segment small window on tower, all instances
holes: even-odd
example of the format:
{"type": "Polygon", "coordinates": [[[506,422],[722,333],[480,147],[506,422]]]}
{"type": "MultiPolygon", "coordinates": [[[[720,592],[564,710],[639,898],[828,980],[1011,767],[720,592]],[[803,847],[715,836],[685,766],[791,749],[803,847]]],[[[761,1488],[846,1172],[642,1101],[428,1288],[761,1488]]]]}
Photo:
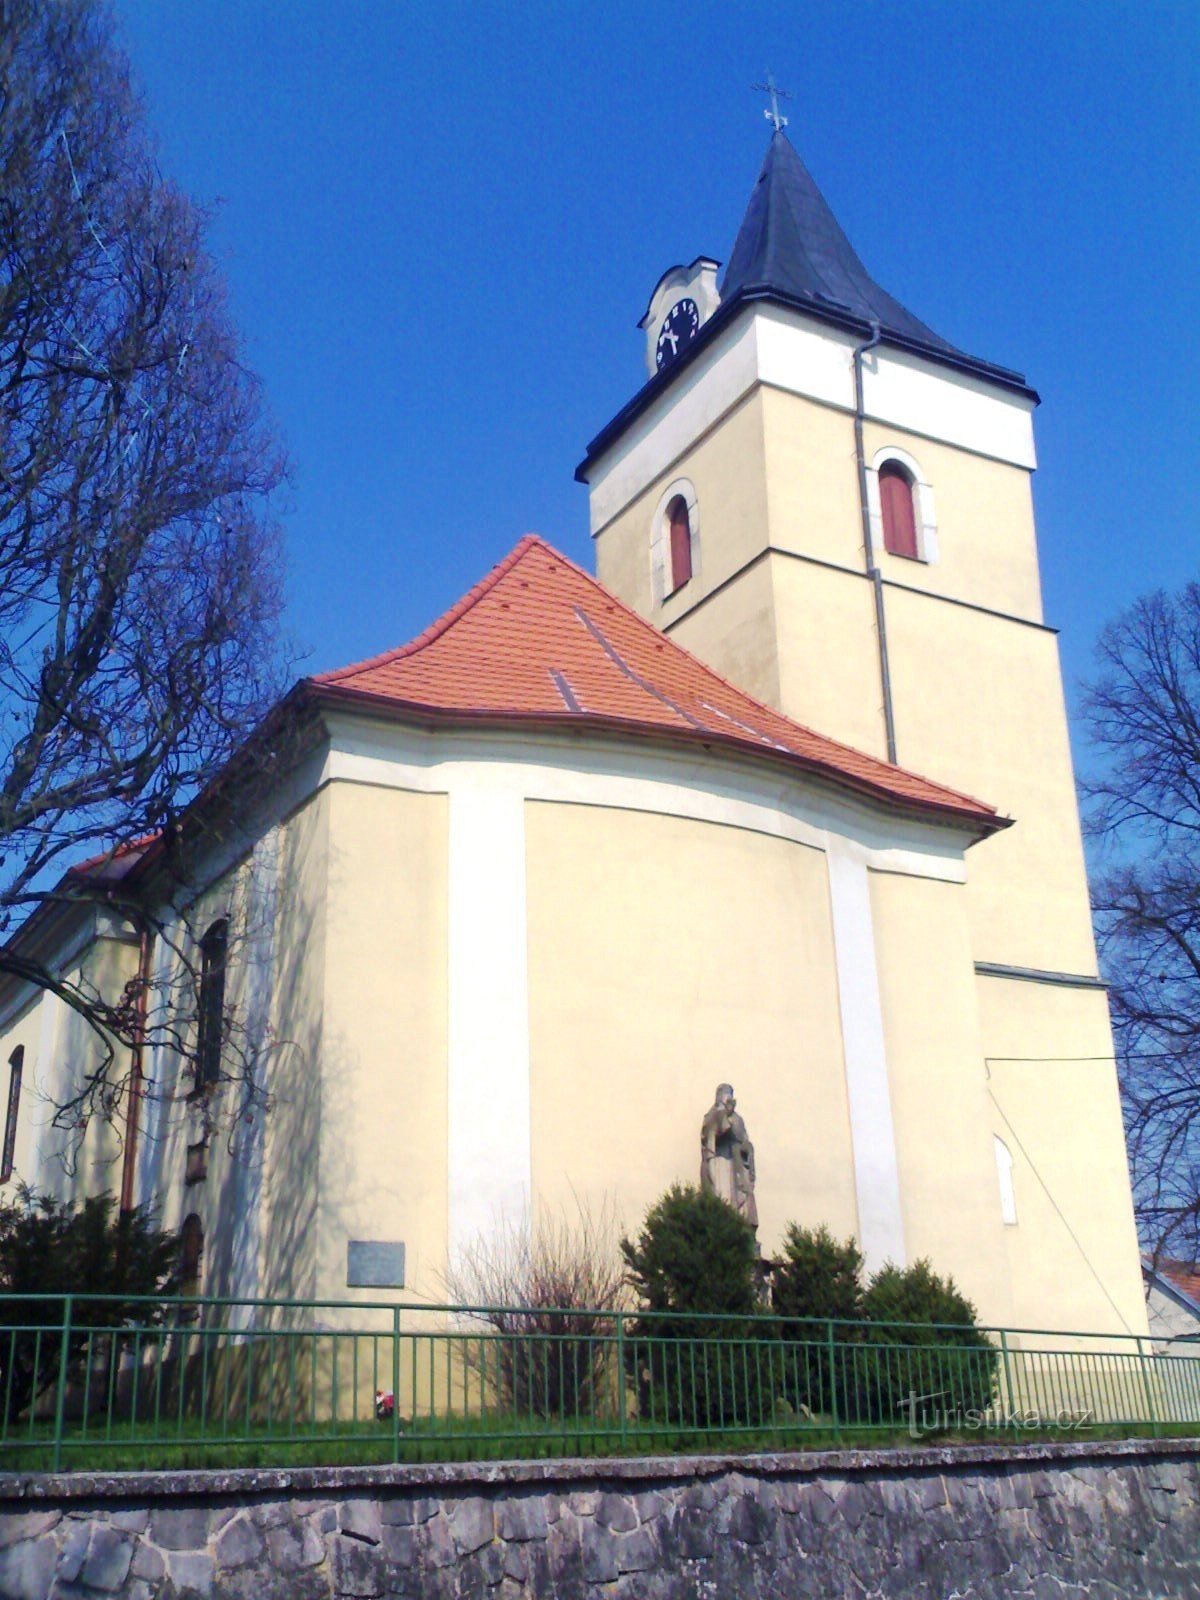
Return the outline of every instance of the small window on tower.
{"type": "Polygon", "coordinates": [[[676,495],[667,508],[667,516],[669,527],[670,583],[668,593],[673,593],[692,578],[691,525],[687,502],[682,495],[676,495]]]}
{"type": "Polygon", "coordinates": [[[913,478],[898,461],[887,460],[878,468],[878,481],[883,528],[883,542],[887,553],[912,559],[918,559],[917,527],[913,478]]]}

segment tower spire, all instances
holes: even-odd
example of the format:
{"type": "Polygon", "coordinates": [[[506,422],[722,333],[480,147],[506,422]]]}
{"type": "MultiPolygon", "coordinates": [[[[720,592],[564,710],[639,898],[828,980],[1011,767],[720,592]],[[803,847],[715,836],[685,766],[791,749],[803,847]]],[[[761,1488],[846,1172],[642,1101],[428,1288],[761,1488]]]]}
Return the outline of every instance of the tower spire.
{"type": "Polygon", "coordinates": [[[765,82],[751,86],[754,91],[768,94],[770,98],[770,106],[763,111],[764,118],[772,122],[776,132],[781,132],[788,123],[788,118],[780,113],[779,106],[780,99],[788,100],[792,98],[791,94],[777,87],[772,74],[768,69],[765,82]]]}

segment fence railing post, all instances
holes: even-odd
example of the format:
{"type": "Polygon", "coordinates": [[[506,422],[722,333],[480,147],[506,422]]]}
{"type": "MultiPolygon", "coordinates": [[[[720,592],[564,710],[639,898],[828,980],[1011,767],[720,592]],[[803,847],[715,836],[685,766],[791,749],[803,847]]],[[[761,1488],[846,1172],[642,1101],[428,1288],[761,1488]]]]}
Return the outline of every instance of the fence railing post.
{"type": "Polygon", "coordinates": [[[1139,1362],[1153,1434],[1157,1437],[1160,1433],[1160,1421],[1153,1394],[1153,1388],[1148,1370],[1143,1337],[1137,1336],[1137,1342],[1139,1362]]]}
{"type": "Polygon", "coordinates": [[[398,1463],[400,1454],[400,1306],[394,1305],[392,1312],[392,1461],[398,1463]]]}
{"type": "Polygon", "coordinates": [[[835,1362],[836,1362],[836,1349],[834,1324],[831,1319],[827,1325],[827,1355],[829,1370],[828,1375],[833,1432],[836,1440],[840,1435],[840,1423],[835,1362]]]}
{"type": "Polygon", "coordinates": [[[1016,1403],[1012,1380],[1009,1351],[1006,1331],[1002,1329],[1000,1333],[1004,1386],[1007,1398],[1002,1415],[1002,1422],[1019,1432],[1016,1403]]]}
{"type": "Polygon", "coordinates": [[[626,1449],[628,1432],[626,1379],[626,1360],[624,1315],[619,1309],[616,1313],[617,1333],[617,1379],[616,1394],[618,1410],[618,1422],[619,1434],[622,1450],[626,1449]]]}
{"type": "Polygon", "coordinates": [[[52,1464],[54,1472],[61,1471],[65,1405],[69,1363],[69,1344],[72,1322],[73,1295],[67,1294],[64,1298],[59,1369],[56,1398],[52,1464]]]}

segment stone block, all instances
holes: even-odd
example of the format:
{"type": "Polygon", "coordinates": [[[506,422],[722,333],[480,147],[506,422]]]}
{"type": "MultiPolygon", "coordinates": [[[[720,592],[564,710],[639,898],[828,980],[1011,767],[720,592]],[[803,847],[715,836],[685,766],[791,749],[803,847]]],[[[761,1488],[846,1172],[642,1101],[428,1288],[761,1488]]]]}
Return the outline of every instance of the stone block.
{"type": "Polygon", "coordinates": [[[657,1491],[645,1491],[634,1494],[633,1503],[639,1519],[643,1523],[652,1522],[671,1509],[674,1503],[672,1498],[657,1491]]]}
{"type": "Polygon", "coordinates": [[[745,1494],[734,1500],[729,1523],[729,1532],[734,1539],[745,1545],[759,1545],[766,1541],[771,1531],[772,1519],[754,1494],[745,1494]]]}
{"type": "Polygon", "coordinates": [[[52,1535],[45,1534],[40,1538],[27,1540],[7,1546],[0,1551],[0,1594],[7,1600],[45,1600],[53,1579],[57,1556],[56,1546],[52,1535]]]}
{"type": "Polygon", "coordinates": [[[448,1520],[442,1515],[438,1515],[424,1524],[421,1529],[419,1559],[422,1564],[437,1568],[450,1565],[456,1559],[456,1549],[448,1520]]]}
{"type": "Polygon", "coordinates": [[[374,1600],[385,1593],[386,1571],[384,1555],[380,1549],[357,1539],[338,1534],[334,1536],[332,1542],[332,1561],[335,1593],[340,1596],[354,1597],[354,1600],[374,1600]]]}
{"type": "Polygon", "coordinates": [[[529,1570],[529,1565],[526,1554],[519,1544],[510,1544],[504,1548],[504,1556],[503,1569],[505,1576],[523,1584],[528,1576],[529,1570]]]}
{"type": "Polygon", "coordinates": [[[366,1543],[376,1545],[380,1543],[382,1535],[380,1511],[377,1502],[363,1498],[355,1498],[343,1502],[337,1509],[337,1525],[342,1533],[366,1543]]]}
{"type": "Polygon", "coordinates": [[[156,1506],[152,1514],[150,1528],[152,1542],[166,1550],[199,1550],[206,1546],[209,1532],[210,1514],[208,1507],[198,1504],[179,1506],[156,1506]]]}
{"type": "Polygon", "coordinates": [[[82,1584],[106,1594],[118,1592],[128,1575],[133,1556],[133,1545],[131,1537],[103,1523],[93,1527],[86,1558],[79,1576],[82,1584]]]}
{"type": "Polygon", "coordinates": [[[140,1540],[135,1548],[133,1559],[131,1565],[131,1574],[134,1578],[153,1583],[162,1578],[166,1570],[166,1563],[164,1555],[157,1547],[140,1540]]]}
{"type": "Polygon", "coordinates": [[[0,1550],[16,1543],[37,1538],[55,1529],[63,1518],[60,1511],[22,1511],[0,1514],[0,1550]]]}
{"type": "Polygon", "coordinates": [[[448,1509],[451,1529],[456,1549],[460,1555],[470,1554],[492,1540],[495,1533],[492,1502],[480,1496],[471,1496],[451,1503],[448,1509]]]}
{"type": "Polygon", "coordinates": [[[108,1520],[113,1527],[121,1531],[133,1534],[140,1534],[145,1532],[149,1523],[149,1510],[145,1508],[113,1511],[108,1520]]]}
{"type": "Polygon", "coordinates": [[[295,1572],[315,1566],[324,1559],[325,1551],[321,1540],[306,1521],[293,1520],[267,1530],[267,1543],[271,1565],[281,1573],[295,1572]]]}
{"type": "Polygon", "coordinates": [[[613,1493],[602,1493],[599,1498],[595,1510],[595,1519],[598,1525],[614,1532],[629,1532],[637,1527],[639,1520],[633,1505],[626,1496],[613,1493]]]}
{"type": "Polygon", "coordinates": [[[92,1528],[80,1521],[67,1524],[60,1546],[55,1574],[61,1583],[73,1583],[79,1578],[89,1546],[92,1528]]]}
{"type": "Polygon", "coordinates": [[[258,1560],[264,1549],[264,1540],[261,1532],[248,1517],[237,1517],[222,1528],[215,1541],[214,1548],[218,1567],[222,1569],[234,1569],[258,1560]]]}
{"type": "Polygon", "coordinates": [[[523,1496],[519,1498],[500,1500],[496,1508],[497,1531],[501,1539],[512,1542],[525,1542],[547,1538],[548,1526],[544,1497],[523,1496]]]}
{"type": "Polygon", "coordinates": [[[713,1553],[716,1537],[716,1530],[709,1514],[702,1509],[684,1508],[677,1511],[672,1532],[672,1543],[685,1561],[702,1561],[713,1553]]]}
{"type": "Polygon", "coordinates": [[[619,1573],[645,1572],[654,1568],[659,1559],[659,1551],[655,1540],[647,1527],[640,1527],[633,1531],[619,1536],[617,1540],[616,1558],[619,1573]]]}
{"type": "Polygon", "coordinates": [[[207,1600],[213,1593],[214,1565],[212,1557],[205,1551],[177,1551],[168,1553],[167,1560],[169,1575],[181,1596],[198,1597],[202,1600],[207,1600]]]}
{"type": "Polygon", "coordinates": [[[614,1582],[619,1575],[620,1569],[618,1559],[618,1536],[589,1517],[582,1526],[582,1570],[585,1581],[590,1584],[614,1582]]]}
{"type": "Polygon", "coordinates": [[[385,1526],[381,1529],[382,1547],[386,1559],[391,1565],[401,1570],[406,1570],[414,1565],[417,1552],[418,1531],[413,1527],[385,1526]]]}
{"type": "Polygon", "coordinates": [[[411,1526],[424,1524],[437,1516],[441,1509],[441,1501],[431,1497],[398,1497],[391,1499],[383,1499],[379,1504],[380,1523],[385,1526],[411,1526]]]}
{"type": "Polygon", "coordinates": [[[471,1564],[474,1572],[480,1579],[484,1587],[489,1589],[499,1584],[504,1575],[505,1547],[496,1540],[478,1549],[471,1564]]]}

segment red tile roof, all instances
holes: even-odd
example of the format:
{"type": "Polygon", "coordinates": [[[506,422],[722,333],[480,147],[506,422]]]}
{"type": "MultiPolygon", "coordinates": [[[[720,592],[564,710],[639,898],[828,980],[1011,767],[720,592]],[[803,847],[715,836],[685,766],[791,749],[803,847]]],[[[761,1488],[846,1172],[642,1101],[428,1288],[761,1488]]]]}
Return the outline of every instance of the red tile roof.
{"type": "Polygon", "coordinates": [[[964,820],[982,835],[1006,824],[990,806],[800,726],[733,686],[635,613],[596,580],[535,535],[529,536],[433,625],[406,646],[306,681],[309,691],[325,702],[349,702],[393,715],[625,732],[752,754],[904,808],[964,820]]]}
{"type": "Polygon", "coordinates": [[[1169,1280],[1195,1303],[1200,1306],[1200,1262],[1190,1262],[1166,1259],[1160,1259],[1157,1265],[1158,1272],[1169,1280]]]}

